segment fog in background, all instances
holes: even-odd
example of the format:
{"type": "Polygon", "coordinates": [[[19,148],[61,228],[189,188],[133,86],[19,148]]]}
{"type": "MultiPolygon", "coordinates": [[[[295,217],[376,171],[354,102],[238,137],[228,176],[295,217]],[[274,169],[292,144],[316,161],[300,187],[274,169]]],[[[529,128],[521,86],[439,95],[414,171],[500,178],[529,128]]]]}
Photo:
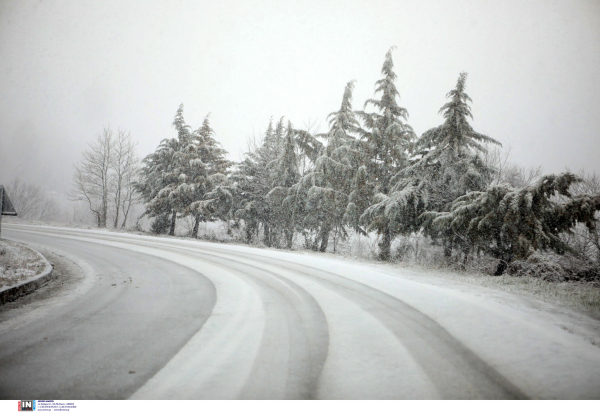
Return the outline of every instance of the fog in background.
{"type": "Polygon", "coordinates": [[[179,104],[184,102],[186,122],[197,129],[208,111],[218,139],[234,160],[239,160],[249,138],[265,130],[270,117],[287,116],[296,127],[314,123],[326,132],[326,115],[338,109],[346,82],[357,79],[353,106],[359,110],[366,99],[372,97],[387,50],[395,44],[394,60],[401,105],[409,110],[409,121],[418,135],[443,122],[438,112],[461,71],[468,71],[467,92],[472,98],[473,128],[512,147],[511,160],[526,166],[542,165],[545,173],[585,169],[599,172],[600,138],[600,1],[267,1],[56,1],[0,0],[0,185],[20,176],[58,194],[69,192],[73,165],[89,142],[106,127],[129,129],[142,157],[153,151],[162,139],[177,136],[171,124],[179,104]]]}

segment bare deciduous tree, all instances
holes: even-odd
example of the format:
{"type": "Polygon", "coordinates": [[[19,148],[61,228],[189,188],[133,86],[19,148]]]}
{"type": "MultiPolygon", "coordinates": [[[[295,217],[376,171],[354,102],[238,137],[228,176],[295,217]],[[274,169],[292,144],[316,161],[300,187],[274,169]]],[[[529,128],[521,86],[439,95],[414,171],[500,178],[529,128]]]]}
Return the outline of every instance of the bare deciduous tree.
{"type": "Polygon", "coordinates": [[[123,215],[121,229],[125,227],[130,208],[136,199],[133,184],[139,169],[139,158],[136,154],[135,150],[137,143],[133,142],[129,132],[118,130],[117,135],[113,142],[113,150],[111,162],[113,185],[114,223],[113,227],[117,229],[121,211],[123,215]]]}
{"type": "Polygon", "coordinates": [[[58,206],[51,196],[43,191],[41,187],[34,183],[27,183],[22,181],[17,176],[7,187],[7,191],[10,195],[11,200],[20,217],[24,219],[49,220],[57,219],[59,212],[58,206]]]}
{"type": "Polygon", "coordinates": [[[516,188],[522,188],[534,184],[542,174],[541,166],[527,168],[509,161],[510,155],[512,149],[510,145],[504,149],[500,147],[493,147],[489,145],[486,147],[487,151],[482,154],[482,158],[485,164],[495,170],[493,177],[490,183],[492,185],[506,183],[516,188]]]}
{"type": "Polygon", "coordinates": [[[114,207],[114,227],[117,227],[121,211],[124,213],[124,218],[122,227],[124,227],[130,207],[135,199],[133,191],[133,180],[138,169],[138,161],[135,151],[136,144],[132,142],[129,132],[118,130],[116,139],[110,127],[105,127],[102,133],[98,135],[95,141],[89,144],[89,148],[83,152],[81,161],[75,165],[73,180],[74,187],[70,195],[71,200],[87,202],[89,208],[95,217],[98,227],[106,227],[108,219],[109,204],[112,200],[114,207]]]}
{"type": "Polygon", "coordinates": [[[87,202],[91,211],[95,216],[98,227],[106,227],[108,204],[108,197],[110,181],[109,175],[112,159],[111,155],[112,143],[112,131],[107,127],[98,135],[95,141],[89,144],[88,150],[84,151],[82,155],[82,159],[75,167],[75,171],[73,177],[74,188],[69,197],[73,200],[83,200],[87,202]]]}

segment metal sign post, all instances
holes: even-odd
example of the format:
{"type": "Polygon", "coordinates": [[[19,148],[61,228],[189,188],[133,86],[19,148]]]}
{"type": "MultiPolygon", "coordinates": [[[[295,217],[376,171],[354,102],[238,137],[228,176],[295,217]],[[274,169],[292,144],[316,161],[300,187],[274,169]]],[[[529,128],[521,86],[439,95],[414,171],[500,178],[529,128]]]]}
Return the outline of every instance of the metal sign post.
{"type": "Polygon", "coordinates": [[[0,185],[0,240],[1,238],[1,225],[2,215],[8,215],[17,216],[17,213],[14,208],[4,188],[4,186],[0,185]]]}

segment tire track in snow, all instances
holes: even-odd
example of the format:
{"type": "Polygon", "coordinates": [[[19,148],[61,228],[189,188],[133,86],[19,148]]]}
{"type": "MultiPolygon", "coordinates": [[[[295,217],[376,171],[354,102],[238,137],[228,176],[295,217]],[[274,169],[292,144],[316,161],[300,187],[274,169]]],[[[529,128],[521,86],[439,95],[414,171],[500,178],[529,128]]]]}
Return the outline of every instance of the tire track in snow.
{"type": "Polygon", "coordinates": [[[448,399],[456,398],[463,399],[527,399],[526,395],[462,343],[452,336],[440,325],[432,319],[399,299],[366,285],[343,277],[334,273],[312,267],[274,258],[267,258],[235,251],[230,253],[213,252],[214,255],[231,259],[231,255],[253,260],[259,260],[265,263],[292,271],[319,283],[356,304],[377,319],[396,336],[400,343],[405,346],[423,369],[442,397],[448,399]]]}
{"type": "MultiPolygon", "coordinates": [[[[194,398],[218,398],[271,399],[275,398],[290,399],[309,399],[314,397],[315,386],[327,355],[328,341],[327,324],[323,312],[312,296],[300,287],[275,273],[256,266],[225,261],[221,258],[194,249],[139,240],[126,239],[71,231],[59,235],[55,231],[39,230],[54,236],[77,239],[83,238],[94,243],[119,243],[131,250],[131,245],[169,250],[172,255],[168,256],[155,251],[133,248],[139,252],[159,256],[198,270],[204,265],[203,272],[215,283],[216,277],[207,274],[218,271],[222,276],[226,270],[230,276],[237,277],[254,286],[256,294],[260,295],[264,314],[264,328],[251,371],[241,380],[245,382],[240,389],[240,379],[244,374],[244,367],[236,371],[237,379],[216,378],[219,374],[214,368],[202,368],[198,362],[199,375],[190,380],[188,374],[185,383],[166,375],[164,379],[158,378],[147,388],[142,387],[133,397],[184,397],[186,390],[194,398]],[[191,265],[176,256],[203,262],[210,262],[209,268],[204,264],[191,265]],[[220,388],[215,386],[216,381],[220,382],[220,388]]],[[[211,336],[208,342],[204,341],[203,353],[209,353],[208,346],[213,350],[212,364],[225,363],[221,358],[243,350],[241,336],[234,336],[246,330],[246,337],[250,333],[240,318],[221,327],[227,332],[211,336]]],[[[256,303],[245,308],[238,308],[238,313],[257,313],[256,303]]],[[[186,356],[201,358],[208,362],[209,355],[199,356],[187,350],[186,356]]],[[[217,309],[219,305],[219,298],[223,293],[217,293],[217,309]]],[[[239,307],[246,299],[235,301],[239,307]]]]}
{"type": "MultiPolygon", "coordinates": [[[[216,294],[210,281],[196,272],[172,262],[113,247],[82,247],[79,237],[75,243],[62,236],[34,237],[51,250],[62,250],[64,254],[77,256],[79,261],[85,261],[87,268],[82,290],[62,300],[60,294],[58,303],[52,297],[31,311],[19,322],[8,329],[3,326],[0,336],[0,397],[9,399],[22,398],[27,394],[34,398],[97,399],[115,399],[128,397],[165,366],[196,333],[202,329],[214,306],[216,294]],[[133,280],[120,273],[123,267],[130,269],[133,280]]],[[[18,236],[28,241],[30,236],[18,236]]]]}
{"type": "MultiPolygon", "coordinates": [[[[228,260],[227,265],[231,266],[232,255],[253,261],[260,261],[276,267],[290,270],[294,273],[306,276],[353,302],[377,319],[396,336],[400,343],[404,345],[422,368],[436,388],[442,398],[453,398],[470,399],[474,398],[491,399],[523,399],[528,398],[519,389],[461,342],[448,333],[444,328],[432,319],[399,299],[359,282],[354,281],[331,272],[279,259],[236,251],[220,252],[206,249],[198,250],[186,245],[171,246],[161,245],[174,251],[187,250],[197,256],[214,256],[220,262],[228,260]]],[[[262,269],[250,264],[245,260],[240,271],[243,275],[249,268],[262,269]]],[[[255,391],[261,386],[260,381],[252,381],[251,387],[255,391]]],[[[271,332],[265,335],[266,339],[272,338],[271,332]]],[[[274,272],[270,272],[270,276],[279,276],[274,272]]]]}
{"type": "Polygon", "coordinates": [[[245,399],[314,399],[316,385],[327,356],[329,342],[327,321],[321,308],[312,295],[298,285],[278,274],[247,262],[224,261],[222,256],[197,250],[191,250],[187,248],[164,246],[180,254],[193,257],[232,269],[234,274],[254,283],[261,297],[266,317],[260,348],[256,356],[252,370],[238,398],[245,399]]]}

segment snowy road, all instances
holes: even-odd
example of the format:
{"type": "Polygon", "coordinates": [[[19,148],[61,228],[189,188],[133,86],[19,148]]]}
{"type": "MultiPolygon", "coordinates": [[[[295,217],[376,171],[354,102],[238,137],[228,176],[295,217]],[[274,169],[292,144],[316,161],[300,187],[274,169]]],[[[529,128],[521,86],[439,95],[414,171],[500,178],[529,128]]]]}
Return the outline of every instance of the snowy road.
{"type": "Polygon", "coordinates": [[[401,269],[300,252],[292,253],[255,248],[96,231],[28,226],[4,225],[2,236],[53,251],[78,263],[86,274],[66,299],[58,299],[25,314],[0,323],[0,397],[5,399],[30,398],[80,399],[84,398],[197,399],[264,398],[401,399],[600,398],[600,348],[558,326],[550,317],[506,305],[487,296],[412,280],[401,269]]]}

